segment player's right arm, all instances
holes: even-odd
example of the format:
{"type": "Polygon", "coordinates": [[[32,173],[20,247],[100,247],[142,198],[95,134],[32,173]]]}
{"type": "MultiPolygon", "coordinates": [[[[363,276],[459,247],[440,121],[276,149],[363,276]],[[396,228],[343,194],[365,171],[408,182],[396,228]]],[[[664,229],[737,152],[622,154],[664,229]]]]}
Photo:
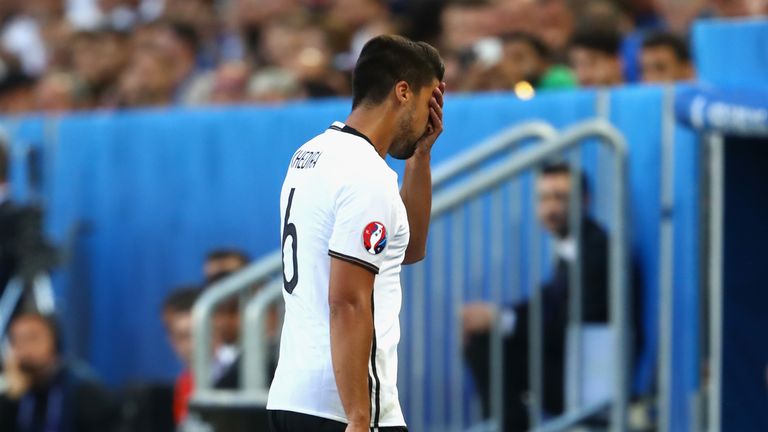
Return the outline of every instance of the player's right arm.
{"type": "Polygon", "coordinates": [[[368,381],[368,365],[370,360],[373,329],[372,296],[375,275],[371,271],[360,266],[341,259],[331,258],[329,289],[330,325],[331,352],[336,384],[348,422],[347,432],[368,432],[370,425],[370,399],[368,381]]]}
{"type": "Polygon", "coordinates": [[[388,230],[395,230],[392,218],[397,189],[394,184],[387,184],[382,177],[366,175],[359,169],[346,172],[347,176],[335,194],[333,231],[329,240],[330,271],[328,292],[331,352],[332,364],[338,392],[349,424],[347,432],[370,431],[371,401],[369,391],[368,366],[371,359],[374,330],[373,289],[376,276],[386,257],[388,230]]]}

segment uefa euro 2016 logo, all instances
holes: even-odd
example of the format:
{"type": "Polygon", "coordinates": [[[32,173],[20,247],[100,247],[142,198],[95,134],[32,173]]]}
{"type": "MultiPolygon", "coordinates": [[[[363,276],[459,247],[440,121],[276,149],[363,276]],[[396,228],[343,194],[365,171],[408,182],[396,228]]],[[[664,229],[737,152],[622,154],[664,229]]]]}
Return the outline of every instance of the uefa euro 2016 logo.
{"type": "Polygon", "coordinates": [[[387,234],[385,226],[379,222],[370,222],[365,228],[363,232],[363,244],[365,249],[372,255],[376,255],[382,252],[386,246],[387,240],[387,234]]]}

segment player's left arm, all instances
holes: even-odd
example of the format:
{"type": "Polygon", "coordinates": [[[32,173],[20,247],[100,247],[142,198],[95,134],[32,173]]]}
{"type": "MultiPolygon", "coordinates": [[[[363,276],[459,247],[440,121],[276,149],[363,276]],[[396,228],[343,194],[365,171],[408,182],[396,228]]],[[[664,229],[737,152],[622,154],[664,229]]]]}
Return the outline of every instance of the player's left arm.
{"type": "Polygon", "coordinates": [[[426,255],[426,246],[431,212],[432,194],[432,186],[430,162],[431,158],[431,149],[434,143],[443,130],[443,96],[445,89],[445,83],[441,83],[433,92],[433,96],[430,100],[430,118],[426,133],[419,139],[414,155],[406,161],[405,173],[400,194],[406,208],[410,230],[410,240],[406,250],[403,264],[411,264],[422,260],[426,255]]]}

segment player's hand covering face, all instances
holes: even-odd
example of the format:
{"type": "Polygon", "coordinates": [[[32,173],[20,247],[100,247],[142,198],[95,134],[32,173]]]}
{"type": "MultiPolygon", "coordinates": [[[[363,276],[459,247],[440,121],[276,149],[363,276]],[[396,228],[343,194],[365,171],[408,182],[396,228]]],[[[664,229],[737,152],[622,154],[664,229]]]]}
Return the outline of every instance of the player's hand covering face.
{"type": "Polygon", "coordinates": [[[444,94],[446,87],[446,83],[442,82],[432,91],[432,96],[429,101],[429,115],[425,131],[421,136],[416,143],[416,153],[420,152],[429,153],[433,145],[443,130],[443,116],[444,94]]]}
{"type": "Polygon", "coordinates": [[[443,129],[442,117],[443,95],[445,88],[445,83],[440,83],[429,92],[429,87],[424,87],[420,93],[414,95],[416,100],[407,107],[405,113],[401,116],[397,133],[389,150],[390,156],[403,160],[411,158],[415,153],[428,154],[435,141],[443,129]]]}

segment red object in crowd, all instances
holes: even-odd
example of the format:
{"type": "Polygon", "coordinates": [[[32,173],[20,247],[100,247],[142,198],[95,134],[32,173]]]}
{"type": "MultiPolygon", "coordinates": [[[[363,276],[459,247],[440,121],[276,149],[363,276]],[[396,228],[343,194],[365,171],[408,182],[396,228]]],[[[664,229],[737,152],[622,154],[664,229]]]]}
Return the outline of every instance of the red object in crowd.
{"type": "Polygon", "coordinates": [[[192,373],[189,369],[185,369],[177,378],[174,390],[173,413],[176,426],[177,425],[181,424],[186,418],[188,414],[188,403],[193,391],[194,386],[192,373]]]}

